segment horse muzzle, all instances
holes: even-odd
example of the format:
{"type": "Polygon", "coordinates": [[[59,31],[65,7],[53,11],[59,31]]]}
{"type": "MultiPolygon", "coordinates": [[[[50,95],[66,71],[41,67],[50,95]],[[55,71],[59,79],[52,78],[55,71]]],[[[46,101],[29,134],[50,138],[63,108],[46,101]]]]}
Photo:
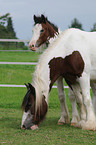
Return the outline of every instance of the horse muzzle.
{"type": "Polygon", "coordinates": [[[38,41],[36,42],[34,41],[29,43],[29,47],[32,51],[36,51],[38,48],[40,43],[38,41]]]}
{"type": "Polygon", "coordinates": [[[21,129],[30,129],[30,126],[31,128],[34,124],[32,122],[33,116],[30,112],[29,110],[28,112],[24,112],[23,115],[21,125],[21,129]]]}

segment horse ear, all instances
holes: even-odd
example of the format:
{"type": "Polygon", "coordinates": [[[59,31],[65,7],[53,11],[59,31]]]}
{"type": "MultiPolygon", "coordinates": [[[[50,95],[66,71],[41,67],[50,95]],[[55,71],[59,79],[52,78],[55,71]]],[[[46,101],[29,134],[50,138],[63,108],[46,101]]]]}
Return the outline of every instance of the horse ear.
{"type": "Polygon", "coordinates": [[[38,18],[34,15],[33,17],[34,21],[35,22],[36,22],[36,18],[38,18]]]}
{"type": "Polygon", "coordinates": [[[29,82],[28,84],[30,89],[33,95],[35,96],[35,89],[29,82]]]}
{"type": "Polygon", "coordinates": [[[44,99],[45,101],[45,96],[43,94],[44,99]]]}
{"type": "Polygon", "coordinates": [[[28,90],[29,87],[30,86],[25,83],[25,85],[27,88],[28,90]]]}
{"type": "Polygon", "coordinates": [[[48,21],[48,18],[46,16],[46,21],[48,21]]]}
{"type": "Polygon", "coordinates": [[[43,24],[44,23],[46,23],[46,19],[44,15],[42,14],[41,16],[43,24]]]}

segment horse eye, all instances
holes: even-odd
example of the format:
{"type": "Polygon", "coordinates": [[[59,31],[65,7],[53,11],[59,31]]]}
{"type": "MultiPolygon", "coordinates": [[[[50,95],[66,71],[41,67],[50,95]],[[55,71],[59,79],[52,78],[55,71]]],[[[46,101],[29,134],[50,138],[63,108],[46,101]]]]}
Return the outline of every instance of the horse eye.
{"type": "Polygon", "coordinates": [[[42,33],[44,32],[44,29],[43,29],[39,32],[42,33]]]}

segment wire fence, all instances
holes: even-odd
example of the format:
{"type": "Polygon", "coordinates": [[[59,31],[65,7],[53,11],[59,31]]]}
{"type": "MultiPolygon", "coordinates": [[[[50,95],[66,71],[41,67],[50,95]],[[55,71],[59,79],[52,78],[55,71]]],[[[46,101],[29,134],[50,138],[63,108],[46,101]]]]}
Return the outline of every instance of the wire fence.
{"type": "Polygon", "coordinates": [[[23,40],[19,39],[0,39],[0,50],[6,50],[13,49],[11,50],[15,49],[28,50],[29,48],[29,46],[28,45],[30,40],[25,40],[21,39],[23,40]]]}

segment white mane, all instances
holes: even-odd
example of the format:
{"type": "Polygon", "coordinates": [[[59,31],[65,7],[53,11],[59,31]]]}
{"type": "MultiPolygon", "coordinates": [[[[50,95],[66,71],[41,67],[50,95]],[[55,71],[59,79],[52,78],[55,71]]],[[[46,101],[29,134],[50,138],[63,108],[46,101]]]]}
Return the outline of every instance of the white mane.
{"type": "Polygon", "coordinates": [[[40,60],[37,65],[35,69],[35,71],[33,75],[32,84],[35,88],[36,94],[36,107],[39,107],[40,103],[41,105],[42,97],[45,96],[46,97],[46,101],[48,105],[48,98],[49,88],[48,83],[49,85],[48,81],[45,80],[43,76],[44,71],[45,71],[42,63],[42,60],[40,60]]]}

